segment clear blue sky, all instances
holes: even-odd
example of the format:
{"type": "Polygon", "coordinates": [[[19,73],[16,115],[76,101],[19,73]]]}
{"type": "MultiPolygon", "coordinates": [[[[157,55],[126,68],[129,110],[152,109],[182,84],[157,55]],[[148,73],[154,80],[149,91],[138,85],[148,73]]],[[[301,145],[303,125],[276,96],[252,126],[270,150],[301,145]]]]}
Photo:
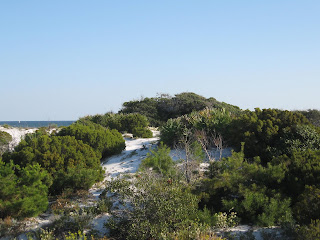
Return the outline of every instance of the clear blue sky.
{"type": "Polygon", "coordinates": [[[197,1],[193,0],[133,1],[84,0],[26,1],[0,1],[0,120],[73,120],[88,114],[104,113],[111,110],[118,111],[124,101],[154,96],[158,93],[174,94],[186,91],[197,93],[206,97],[214,97],[218,100],[237,105],[244,109],[257,107],[264,108],[299,109],[320,108],[320,0],[270,0],[266,1],[252,0],[219,0],[197,1]]]}

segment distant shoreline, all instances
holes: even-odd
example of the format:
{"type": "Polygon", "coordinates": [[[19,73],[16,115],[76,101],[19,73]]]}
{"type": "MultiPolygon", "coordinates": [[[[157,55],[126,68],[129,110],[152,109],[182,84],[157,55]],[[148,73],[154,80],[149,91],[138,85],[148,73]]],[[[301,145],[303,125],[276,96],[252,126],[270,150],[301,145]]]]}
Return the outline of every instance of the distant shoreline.
{"type": "Polygon", "coordinates": [[[51,125],[57,125],[58,127],[63,126],[68,126],[75,122],[75,120],[68,120],[63,121],[0,121],[0,125],[2,126],[4,125],[8,125],[11,127],[17,127],[28,128],[32,128],[47,127],[51,125]]]}

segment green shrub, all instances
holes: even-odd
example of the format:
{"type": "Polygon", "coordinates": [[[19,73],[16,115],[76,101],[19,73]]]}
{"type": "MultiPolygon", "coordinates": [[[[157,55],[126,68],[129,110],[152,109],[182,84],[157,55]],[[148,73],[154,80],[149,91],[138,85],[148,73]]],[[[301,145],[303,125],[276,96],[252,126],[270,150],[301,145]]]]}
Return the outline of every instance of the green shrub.
{"type": "Polygon", "coordinates": [[[313,240],[320,239],[320,220],[318,219],[316,220],[312,220],[310,224],[308,225],[304,225],[297,228],[296,229],[296,239],[299,240],[313,240]]]}
{"type": "Polygon", "coordinates": [[[21,168],[12,162],[6,163],[0,160],[0,218],[4,218],[10,216],[16,218],[22,218],[35,216],[47,209],[48,203],[48,188],[46,184],[48,181],[48,173],[42,169],[39,164],[29,165],[25,167],[21,168]]]}
{"type": "Polygon", "coordinates": [[[137,113],[123,114],[105,113],[107,114],[103,115],[88,116],[79,120],[78,123],[85,123],[89,121],[100,125],[106,128],[113,129],[115,129],[121,132],[126,132],[134,134],[135,137],[148,137],[148,138],[152,137],[152,132],[147,128],[149,123],[146,117],[137,113]]]}
{"type": "MultiPolygon", "coordinates": [[[[207,108],[203,110],[198,112],[193,112],[187,115],[182,116],[174,119],[170,119],[160,128],[161,134],[161,141],[170,146],[173,146],[183,139],[183,137],[188,131],[192,135],[199,131],[203,131],[206,135],[211,136],[217,134],[224,135],[226,132],[231,121],[232,117],[231,113],[230,113],[224,109],[211,109],[207,108]]],[[[194,135],[193,138],[197,138],[194,135]]]]}
{"type": "Polygon", "coordinates": [[[146,128],[142,127],[137,127],[132,129],[132,133],[134,137],[148,138],[152,138],[153,136],[153,135],[152,131],[146,128]]]}
{"type": "Polygon", "coordinates": [[[282,170],[285,174],[280,186],[283,192],[287,194],[293,201],[294,204],[297,200],[297,197],[304,192],[306,185],[310,186],[314,185],[315,186],[319,184],[320,180],[320,150],[315,151],[311,150],[297,152],[295,150],[290,157],[284,156],[286,155],[277,157],[272,160],[272,165],[276,165],[281,166],[282,170]]]}
{"type": "Polygon", "coordinates": [[[54,182],[50,186],[50,194],[59,194],[66,188],[73,188],[75,191],[79,189],[88,189],[95,182],[102,181],[104,172],[100,164],[100,158],[96,156],[95,152],[89,145],[85,144],[81,141],[77,140],[72,136],[56,136],[40,135],[40,137],[28,137],[20,142],[13,153],[5,153],[2,159],[6,162],[10,162],[11,159],[17,164],[22,167],[38,163],[43,168],[48,171],[54,182]]]}
{"type": "Polygon", "coordinates": [[[161,239],[166,236],[180,230],[189,228],[193,223],[192,219],[195,215],[197,211],[197,197],[193,195],[179,183],[175,181],[168,182],[167,179],[157,178],[154,175],[142,174],[132,181],[121,179],[115,180],[107,184],[107,189],[114,193],[121,202],[126,204],[122,210],[116,210],[111,211],[111,218],[106,225],[110,230],[110,236],[123,239],[161,239]],[[134,187],[128,188],[132,183],[134,187]]]}
{"type": "MultiPolygon", "coordinates": [[[[301,114],[293,112],[274,109],[265,109],[261,110],[257,108],[255,111],[251,111],[247,110],[244,114],[232,120],[229,128],[228,135],[229,144],[236,148],[237,151],[240,150],[240,146],[241,142],[245,142],[246,147],[245,150],[245,156],[248,158],[252,158],[256,156],[259,156],[264,164],[272,160],[273,156],[279,156],[283,154],[289,154],[291,147],[294,147],[295,141],[301,139],[305,136],[312,135],[316,138],[310,128],[312,128],[308,120],[301,114]],[[303,133],[296,127],[300,125],[310,125],[310,126],[307,130],[311,133],[303,133]]],[[[299,142],[297,146],[301,145],[299,142]]]]}
{"type": "Polygon", "coordinates": [[[123,103],[123,107],[120,113],[139,113],[147,117],[150,122],[151,126],[162,126],[168,119],[172,118],[176,118],[190,113],[196,111],[200,111],[206,108],[217,109],[225,109],[229,112],[236,114],[241,112],[240,108],[223,102],[220,102],[213,98],[209,98],[207,99],[201,96],[191,92],[183,92],[185,93],[176,94],[175,96],[171,96],[167,94],[161,94],[160,96],[152,98],[144,98],[140,100],[137,100],[123,103]]]}
{"type": "Polygon", "coordinates": [[[320,111],[315,109],[309,109],[305,111],[296,111],[304,115],[314,126],[319,127],[320,127],[320,111]]]}
{"type": "Polygon", "coordinates": [[[295,212],[295,215],[298,221],[303,224],[309,224],[311,219],[312,220],[320,219],[320,188],[319,188],[315,186],[306,186],[305,191],[301,194],[299,195],[298,200],[294,208],[295,212]]]}
{"type": "Polygon", "coordinates": [[[85,143],[92,147],[97,152],[98,156],[101,155],[104,157],[120,153],[125,147],[125,142],[122,136],[118,131],[114,129],[112,130],[106,129],[100,125],[87,121],[80,123],[76,123],[62,129],[58,134],[60,136],[74,136],[77,140],[81,140],[85,143]]]}
{"type": "Polygon", "coordinates": [[[169,119],[160,129],[161,134],[160,137],[161,141],[168,145],[169,146],[175,146],[182,138],[185,127],[186,128],[182,122],[181,123],[181,118],[177,118],[175,119],[169,119]]]}
{"type": "Polygon", "coordinates": [[[252,162],[245,160],[243,150],[238,153],[233,152],[232,156],[210,164],[208,175],[209,179],[204,179],[198,191],[202,198],[201,205],[206,205],[216,212],[221,211],[227,211],[231,208],[236,212],[243,222],[248,223],[253,223],[265,226],[270,226],[276,224],[284,224],[293,222],[290,198],[281,192],[282,186],[285,186],[286,172],[289,170],[283,165],[274,165],[270,164],[266,167],[262,166],[258,157],[252,162]]]}
{"type": "Polygon", "coordinates": [[[141,161],[141,163],[140,167],[143,169],[147,168],[151,168],[157,172],[160,173],[165,176],[170,176],[174,170],[173,169],[174,162],[170,156],[170,148],[169,148],[161,142],[159,147],[155,150],[151,150],[150,149],[151,153],[148,153],[146,158],[141,161]]]}

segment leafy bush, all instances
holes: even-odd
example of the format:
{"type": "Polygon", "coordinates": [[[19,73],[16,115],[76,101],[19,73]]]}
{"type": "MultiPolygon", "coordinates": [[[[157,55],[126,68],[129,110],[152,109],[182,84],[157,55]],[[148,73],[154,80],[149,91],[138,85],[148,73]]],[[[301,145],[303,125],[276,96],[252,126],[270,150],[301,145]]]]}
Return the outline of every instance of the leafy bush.
{"type": "Polygon", "coordinates": [[[211,109],[207,108],[203,110],[198,112],[193,112],[187,115],[182,116],[174,119],[170,119],[160,128],[161,134],[161,141],[170,146],[173,146],[179,142],[188,131],[193,134],[198,131],[203,131],[209,136],[215,133],[224,135],[225,134],[232,119],[232,114],[224,109],[211,109]]]}
{"type": "Polygon", "coordinates": [[[137,128],[133,128],[132,131],[133,136],[137,137],[146,138],[152,138],[153,136],[153,135],[152,131],[146,128],[142,127],[135,127],[137,128]]]}
{"type": "MultiPolygon", "coordinates": [[[[236,148],[237,151],[240,150],[240,143],[244,141],[246,146],[245,151],[245,156],[248,158],[252,158],[259,155],[264,164],[265,163],[271,160],[274,156],[278,156],[284,154],[289,154],[297,139],[303,139],[303,136],[314,135],[316,134],[310,130],[311,126],[306,129],[311,133],[302,133],[297,125],[310,125],[309,121],[301,114],[293,112],[273,109],[265,109],[261,110],[257,108],[252,112],[248,110],[243,114],[232,121],[229,127],[228,136],[229,144],[236,148]]],[[[316,137],[312,137],[315,144],[317,142],[316,137]]],[[[303,143],[297,143],[298,146],[303,143]]]]}
{"type": "Polygon", "coordinates": [[[301,194],[299,195],[298,200],[294,208],[295,212],[295,215],[298,221],[303,224],[309,224],[311,219],[312,220],[320,219],[320,189],[315,186],[306,186],[305,191],[301,194]]]}
{"type": "Polygon", "coordinates": [[[48,196],[47,198],[48,189],[47,184],[48,176],[47,172],[42,169],[39,164],[29,165],[23,168],[13,164],[13,162],[5,163],[0,160],[0,218],[4,218],[10,216],[16,218],[33,217],[46,210],[48,205],[48,196]]]}
{"type": "Polygon", "coordinates": [[[50,193],[59,194],[64,188],[73,188],[74,190],[83,189],[87,189],[95,182],[102,180],[104,173],[100,164],[100,158],[96,156],[95,152],[89,145],[85,144],[81,141],[77,140],[72,136],[55,136],[41,135],[38,137],[32,137],[32,135],[23,140],[22,140],[13,153],[5,153],[2,159],[6,162],[10,162],[11,159],[17,164],[22,167],[38,163],[43,168],[48,171],[54,182],[50,186],[50,193]]]}
{"type": "Polygon", "coordinates": [[[83,123],[90,121],[94,123],[99,124],[104,127],[111,129],[115,129],[121,132],[127,132],[131,133],[136,137],[152,137],[152,132],[147,128],[149,123],[146,117],[138,113],[122,114],[107,113],[103,115],[88,116],[79,120],[78,122],[83,123]]]}
{"type": "Polygon", "coordinates": [[[125,147],[125,142],[121,134],[117,130],[113,129],[112,130],[106,129],[100,125],[88,121],[84,121],[81,123],[76,123],[62,129],[58,134],[60,136],[74,136],[77,140],[81,140],[96,150],[97,156],[102,155],[102,157],[110,156],[111,155],[120,153],[125,147]]]}
{"type": "Polygon", "coordinates": [[[285,155],[274,158],[271,162],[273,166],[279,166],[284,174],[284,178],[277,180],[281,183],[279,186],[283,192],[287,195],[292,199],[294,204],[297,200],[297,197],[305,191],[305,186],[317,186],[320,181],[320,151],[318,150],[316,151],[309,150],[301,152],[293,152],[289,158],[285,155]]]}
{"type": "Polygon", "coordinates": [[[299,240],[311,240],[320,239],[320,220],[318,219],[316,220],[312,220],[310,224],[308,225],[301,226],[296,229],[296,239],[299,240]]]}
{"type": "Polygon", "coordinates": [[[305,111],[296,111],[304,115],[314,126],[319,127],[320,127],[320,111],[315,109],[309,109],[305,111]]]}
{"type": "Polygon", "coordinates": [[[169,182],[166,179],[158,178],[152,175],[142,174],[132,181],[121,179],[114,180],[108,183],[107,188],[112,193],[122,202],[127,204],[122,208],[115,209],[111,211],[112,216],[106,225],[110,230],[110,236],[123,239],[162,239],[169,235],[182,230],[187,229],[193,225],[192,217],[194,217],[197,211],[197,197],[193,195],[178,182],[175,181],[169,182]],[[134,187],[127,187],[132,185],[133,183],[134,187]]]}
{"type": "Polygon", "coordinates": [[[170,176],[174,170],[173,169],[174,162],[170,156],[170,148],[169,148],[161,142],[159,147],[155,150],[151,150],[151,153],[148,153],[146,158],[142,160],[140,167],[143,169],[146,168],[153,168],[156,172],[160,173],[165,176],[170,176]]]}
{"type": "Polygon", "coordinates": [[[183,115],[189,114],[194,111],[198,111],[202,110],[206,108],[219,109],[226,109],[231,112],[238,115],[241,111],[238,107],[222,102],[220,102],[213,98],[209,98],[207,99],[201,96],[191,92],[183,92],[185,93],[176,94],[175,96],[171,96],[167,94],[162,94],[157,97],[153,98],[144,98],[144,99],[127,102],[124,103],[122,109],[119,113],[139,113],[146,116],[150,122],[151,126],[160,126],[164,124],[167,120],[171,118],[175,118],[179,117],[183,115]]]}
{"type": "Polygon", "coordinates": [[[281,190],[285,183],[284,181],[288,170],[282,165],[276,165],[268,164],[267,168],[260,164],[259,157],[252,162],[247,161],[244,157],[243,149],[238,153],[233,152],[232,156],[210,164],[208,175],[209,179],[203,180],[202,184],[198,190],[202,200],[200,206],[206,205],[215,211],[227,211],[232,208],[239,216],[243,222],[257,223],[264,226],[270,226],[276,224],[282,224],[289,223],[293,221],[290,198],[283,194],[281,190]]]}

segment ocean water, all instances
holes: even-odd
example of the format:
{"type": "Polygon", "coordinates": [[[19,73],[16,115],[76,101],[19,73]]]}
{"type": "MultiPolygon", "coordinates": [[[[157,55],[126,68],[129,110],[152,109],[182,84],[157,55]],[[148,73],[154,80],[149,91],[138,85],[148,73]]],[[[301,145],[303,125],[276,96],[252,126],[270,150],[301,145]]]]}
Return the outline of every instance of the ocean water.
{"type": "Polygon", "coordinates": [[[71,124],[76,121],[0,121],[0,125],[2,125],[6,124],[13,127],[32,128],[47,127],[54,124],[54,125],[61,126],[67,126],[71,125],[71,124]]]}

